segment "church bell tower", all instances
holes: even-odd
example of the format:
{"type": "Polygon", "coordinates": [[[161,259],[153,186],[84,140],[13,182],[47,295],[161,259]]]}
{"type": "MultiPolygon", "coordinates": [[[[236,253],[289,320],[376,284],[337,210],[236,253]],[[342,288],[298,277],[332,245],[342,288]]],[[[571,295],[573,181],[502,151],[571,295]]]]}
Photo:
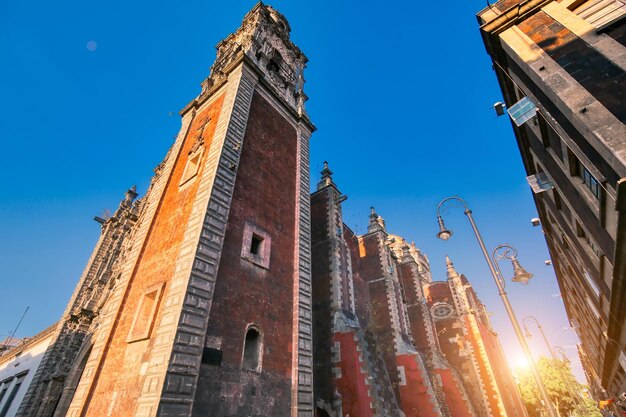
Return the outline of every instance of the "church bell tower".
{"type": "Polygon", "coordinates": [[[315,129],[305,111],[304,70],[308,59],[290,39],[290,27],[284,16],[271,7],[258,3],[245,17],[240,28],[217,45],[217,57],[199,95],[181,111],[182,127],[167,155],[156,171],[123,261],[114,275],[116,280],[93,333],[91,350],[66,415],[73,417],[146,416],[249,416],[313,417],[309,168],[309,138],[315,129]]]}

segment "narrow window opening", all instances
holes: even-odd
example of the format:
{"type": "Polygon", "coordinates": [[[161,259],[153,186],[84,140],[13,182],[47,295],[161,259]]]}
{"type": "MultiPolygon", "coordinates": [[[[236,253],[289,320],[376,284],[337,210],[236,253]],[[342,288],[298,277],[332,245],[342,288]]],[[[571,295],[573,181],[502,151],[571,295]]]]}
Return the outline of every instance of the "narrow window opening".
{"type": "Polygon", "coordinates": [[[0,403],[1,403],[7,391],[8,391],[9,383],[4,383],[1,388],[2,388],[0,391],[0,403]]]}
{"type": "Polygon", "coordinates": [[[559,194],[555,189],[554,192],[554,200],[557,210],[562,210],[562,202],[559,194]]]}
{"type": "Polygon", "coordinates": [[[12,403],[16,396],[20,388],[27,373],[27,371],[17,376],[16,382],[7,398],[6,402],[0,412],[0,417],[5,417],[11,407],[12,403]]]}
{"type": "Polygon", "coordinates": [[[587,188],[589,188],[594,196],[598,199],[600,198],[600,186],[599,182],[587,168],[581,163],[580,165],[579,172],[583,172],[582,173],[581,177],[587,188]]]}
{"type": "Polygon", "coordinates": [[[261,336],[258,330],[254,328],[250,328],[247,332],[245,338],[242,368],[247,370],[260,371],[260,363],[262,347],[261,340],[261,336]]]}
{"type": "Polygon", "coordinates": [[[261,255],[262,251],[262,244],[264,239],[261,237],[255,234],[253,234],[250,245],[250,253],[254,254],[255,255],[261,255]]]}
{"type": "Polygon", "coordinates": [[[255,265],[268,270],[270,266],[271,248],[272,237],[267,232],[251,222],[246,222],[243,235],[241,250],[241,257],[254,264],[255,265]]]}

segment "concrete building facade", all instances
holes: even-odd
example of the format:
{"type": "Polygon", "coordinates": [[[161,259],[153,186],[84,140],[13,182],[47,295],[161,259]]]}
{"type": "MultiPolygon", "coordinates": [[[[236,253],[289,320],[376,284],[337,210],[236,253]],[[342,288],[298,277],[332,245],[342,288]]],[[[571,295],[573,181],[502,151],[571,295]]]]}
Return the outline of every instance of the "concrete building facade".
{"type": "Polygon", "coordinates": [[[570,322],[580,337],[584,365],[597,399],[616,398],[626,392],[626,358],[624,351],[626,340],[626,180],[626,18],[626,6],[622,0],[564,0],[501,0],[478,13],[482,35],[508,109],[512,114],[514,131],[533,194],[570,322]],[[529,100],[527,108],[515,113],[514,105],[522,100],[529,100]]]}
{"type": "Polygon", "coordinates": [[[25,338],[0,357],[0,417],[11,417],[15,416],[23,400],[26,393],[33,382],[34,377],[53,339],[55,324],[32,338],[25,338]]]}

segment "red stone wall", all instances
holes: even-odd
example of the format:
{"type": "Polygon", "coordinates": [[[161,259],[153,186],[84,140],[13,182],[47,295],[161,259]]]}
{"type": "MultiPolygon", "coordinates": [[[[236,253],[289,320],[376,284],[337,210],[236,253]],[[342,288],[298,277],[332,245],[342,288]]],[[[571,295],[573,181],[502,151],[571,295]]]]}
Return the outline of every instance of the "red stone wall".
{"type": "Polygon", "coordinates": [[[347,226],[344,226],[344,238],[347,243],[352,263],[352,270],[356,314],[363,328],[366,327],[369,322],[369,307],[368,305],[370,297],[368,285],[361,273],[360,266],[360,248],[361,246],[357,237],[347,226]]]}
{"type": "Polygon", "coordinates": [[[462,388],[460,385],[460,381],[457,380],[451,369],[435,369],[434,372],[441,378],[442,386],[446,401],[447,406],[450,412],[453,417],[474,417],[470,411],[468,404],[462,395],[462,388]]]}
{"type": "Polygon", "coordinates": [[[400,383],[398,389],[400,395],[401,405],[402,409],[407,417],[438,417],[437,410],[436,400],[432,394],[427,388],[430,384],[426,370],[422,363],[418,360],[417,355],[400,355],[396,357],[397,365],[404,368],[405,380],[400,383]]]}
{"type": "Polygon", "coordinates": [[[486,363],[480,355],[480,349],[481,345],[484,346],[482,338],[479,332],[477,335],[475,332],[471,331],[473,322],[478,323],[474,315],[469,315],[464,317],[464,324],[469,331],[467,337],[472,347],[478,363],[478,372],[483,384],[487,401],[492,412],[493,416],[501,416],[499,405],[500,396],[495,386],[495,381],[491,376],[488,367],[491,364],[486,363]]]}
{"type": "Polygon", "coordinates": [[[341,363],[334,365],[341,368],[341,376],[334,381],[341,396],[342,406],[342,414],[357,417],[367,417],[374,416],[374,411],[371,407],[371,399],[367,391],[373,388],[371,383],[366,382],[368,375],[362,372],[363,365],[361,347],[357,345],[355,332],[347,332],[333,334],[333,342],[338,342],[340,347],[340,353],[341,363]]]}
{"type": "Polygon", "coordinates": [[[296,171],[297,167],[297,133],[293,126],[256,91],[252,100],[219,269],[207,333],[210,338],[221,340],[222,365],[202,365],[194,407],[194,416],[219,415],[253,415],[290,416],[290,410],[292,345],[295,236],[296,171]],[[241,257],[245,222],[252,222],[271,236],[271,255],[269,269],[262,268],[241,257]],[[260,373],[241,369],[244,341],[247,328],[252,323],[260,329],[263,340],[262,369],[260,373]]]}
{"type": "Polygon", "coordinates": [[[525,416],[526,411],[521,399],[519,392],[511,373],[497,336],[489,330],[486,324],[479,322],[479,327],[492,368],[508,415],[515,416],[525,416]]]}
{"type": "MultiPolygon", "coordinates": [[[[165,297],[168,289],[167,284],[172,277],[189,216],[196,194],[198,181],[194,181],[183,188],[179,186],[187,161],[188,154],[198,135],[202,134],[206,148],[203,154],[203,162],[206,160],[222,105],[223,97],[221,97],[194,118],[178,156],[135,269],[109,345],[101,365],[100,377],[94,383],[92,394],[88,399],[86,416],[90,417],[111,415],[118,416],[132,415],[135,409],[142,383],[140,367],[153,343],[153,338],[145,340],[128,343],[127,339],[140,301],[146,290],[155,287],[162,288],[161,300],[165,297]],[[199,130],[202,126],[206,126],[203,131],[199,130]]],[[[161,316],[158,309],[153,328],[158,328],[161,316]]],[[[199,167],[199,175],[204,168],[203,163],[199,167]]]]}
{"type": "Polygon", "coordinates": [[[420,277],[415,277],[415,272],[411,263],[406,263],[399,266],[400,278],[405,293],[410,330],[414,341],[415,347],[421,352],[428,355],[434,347],[430,345],[427,335],[427,326],[431,326],[434,334],[436,331],[429,317],[424,317],[422,306],[422,301],[418,297],[419,291],[415,286],[415,278],[419,281],[420,277]]]}
{"type": "Polygon", "coordinates": [[[368,306],[369,314],[369,321],[368,326],[375,335],[379,351],[383,357],[389,373],[389,377],[397,393],[397,388],[398,380],[395,362],[395,345],[392,335],[391,326],[392,320],[388,302],[385,281],[380,279],[383,275],[382,267],[380,259],[380,253],[379,238],[377,234],[370,234],[362,237],[360,244],[360,258],[358,266],[360,275],[367,284],[368,282],[369,300],[356,300],[368,306]]]}

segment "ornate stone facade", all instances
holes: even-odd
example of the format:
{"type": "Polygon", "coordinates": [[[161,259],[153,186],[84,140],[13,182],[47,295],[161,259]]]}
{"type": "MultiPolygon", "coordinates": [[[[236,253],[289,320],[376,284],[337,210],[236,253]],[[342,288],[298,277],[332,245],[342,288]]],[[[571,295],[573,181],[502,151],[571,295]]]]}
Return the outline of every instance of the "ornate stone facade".
{"type": "Polygon", "coordinates": [[[372,209],[366,235],[357,236],[343,223],[341,204],[346,199],[332,179],[332,173],[325,162],[320,182],[311,197],[312,220],[314,352],[315,364],[315,404],[319,416],[450,416],[457,417],[526,416],[525,412],[494,333],[490,329],[486,315],[472,316],[479,304],[466,279],[456,274],[449,260],[449,280],[444,282],[432,281],[429,260],[413,243],[409,244],[401,237],[387,233],[385,221],[372,209]]]}
{"type": "Polygon", "coordinates": [[[126,194],[113,215],[105,220],[96,216],[95,221],[101,224],[101,234],[99,240],[62,318],[55,326],[50,345],[44,355],[16,416],[64,416],[63,408],[66,404],[67,396],[72,394],[75,387],[68,386],[67,380],[84,346],[89,344],[90,336],[98,326],[98,317],[102,308],[119,277],[119,269],[124,259],[133,229],[142,207],[142,200],[134,201],[137,196],[136,190],[133,186],[126,194]]]}

